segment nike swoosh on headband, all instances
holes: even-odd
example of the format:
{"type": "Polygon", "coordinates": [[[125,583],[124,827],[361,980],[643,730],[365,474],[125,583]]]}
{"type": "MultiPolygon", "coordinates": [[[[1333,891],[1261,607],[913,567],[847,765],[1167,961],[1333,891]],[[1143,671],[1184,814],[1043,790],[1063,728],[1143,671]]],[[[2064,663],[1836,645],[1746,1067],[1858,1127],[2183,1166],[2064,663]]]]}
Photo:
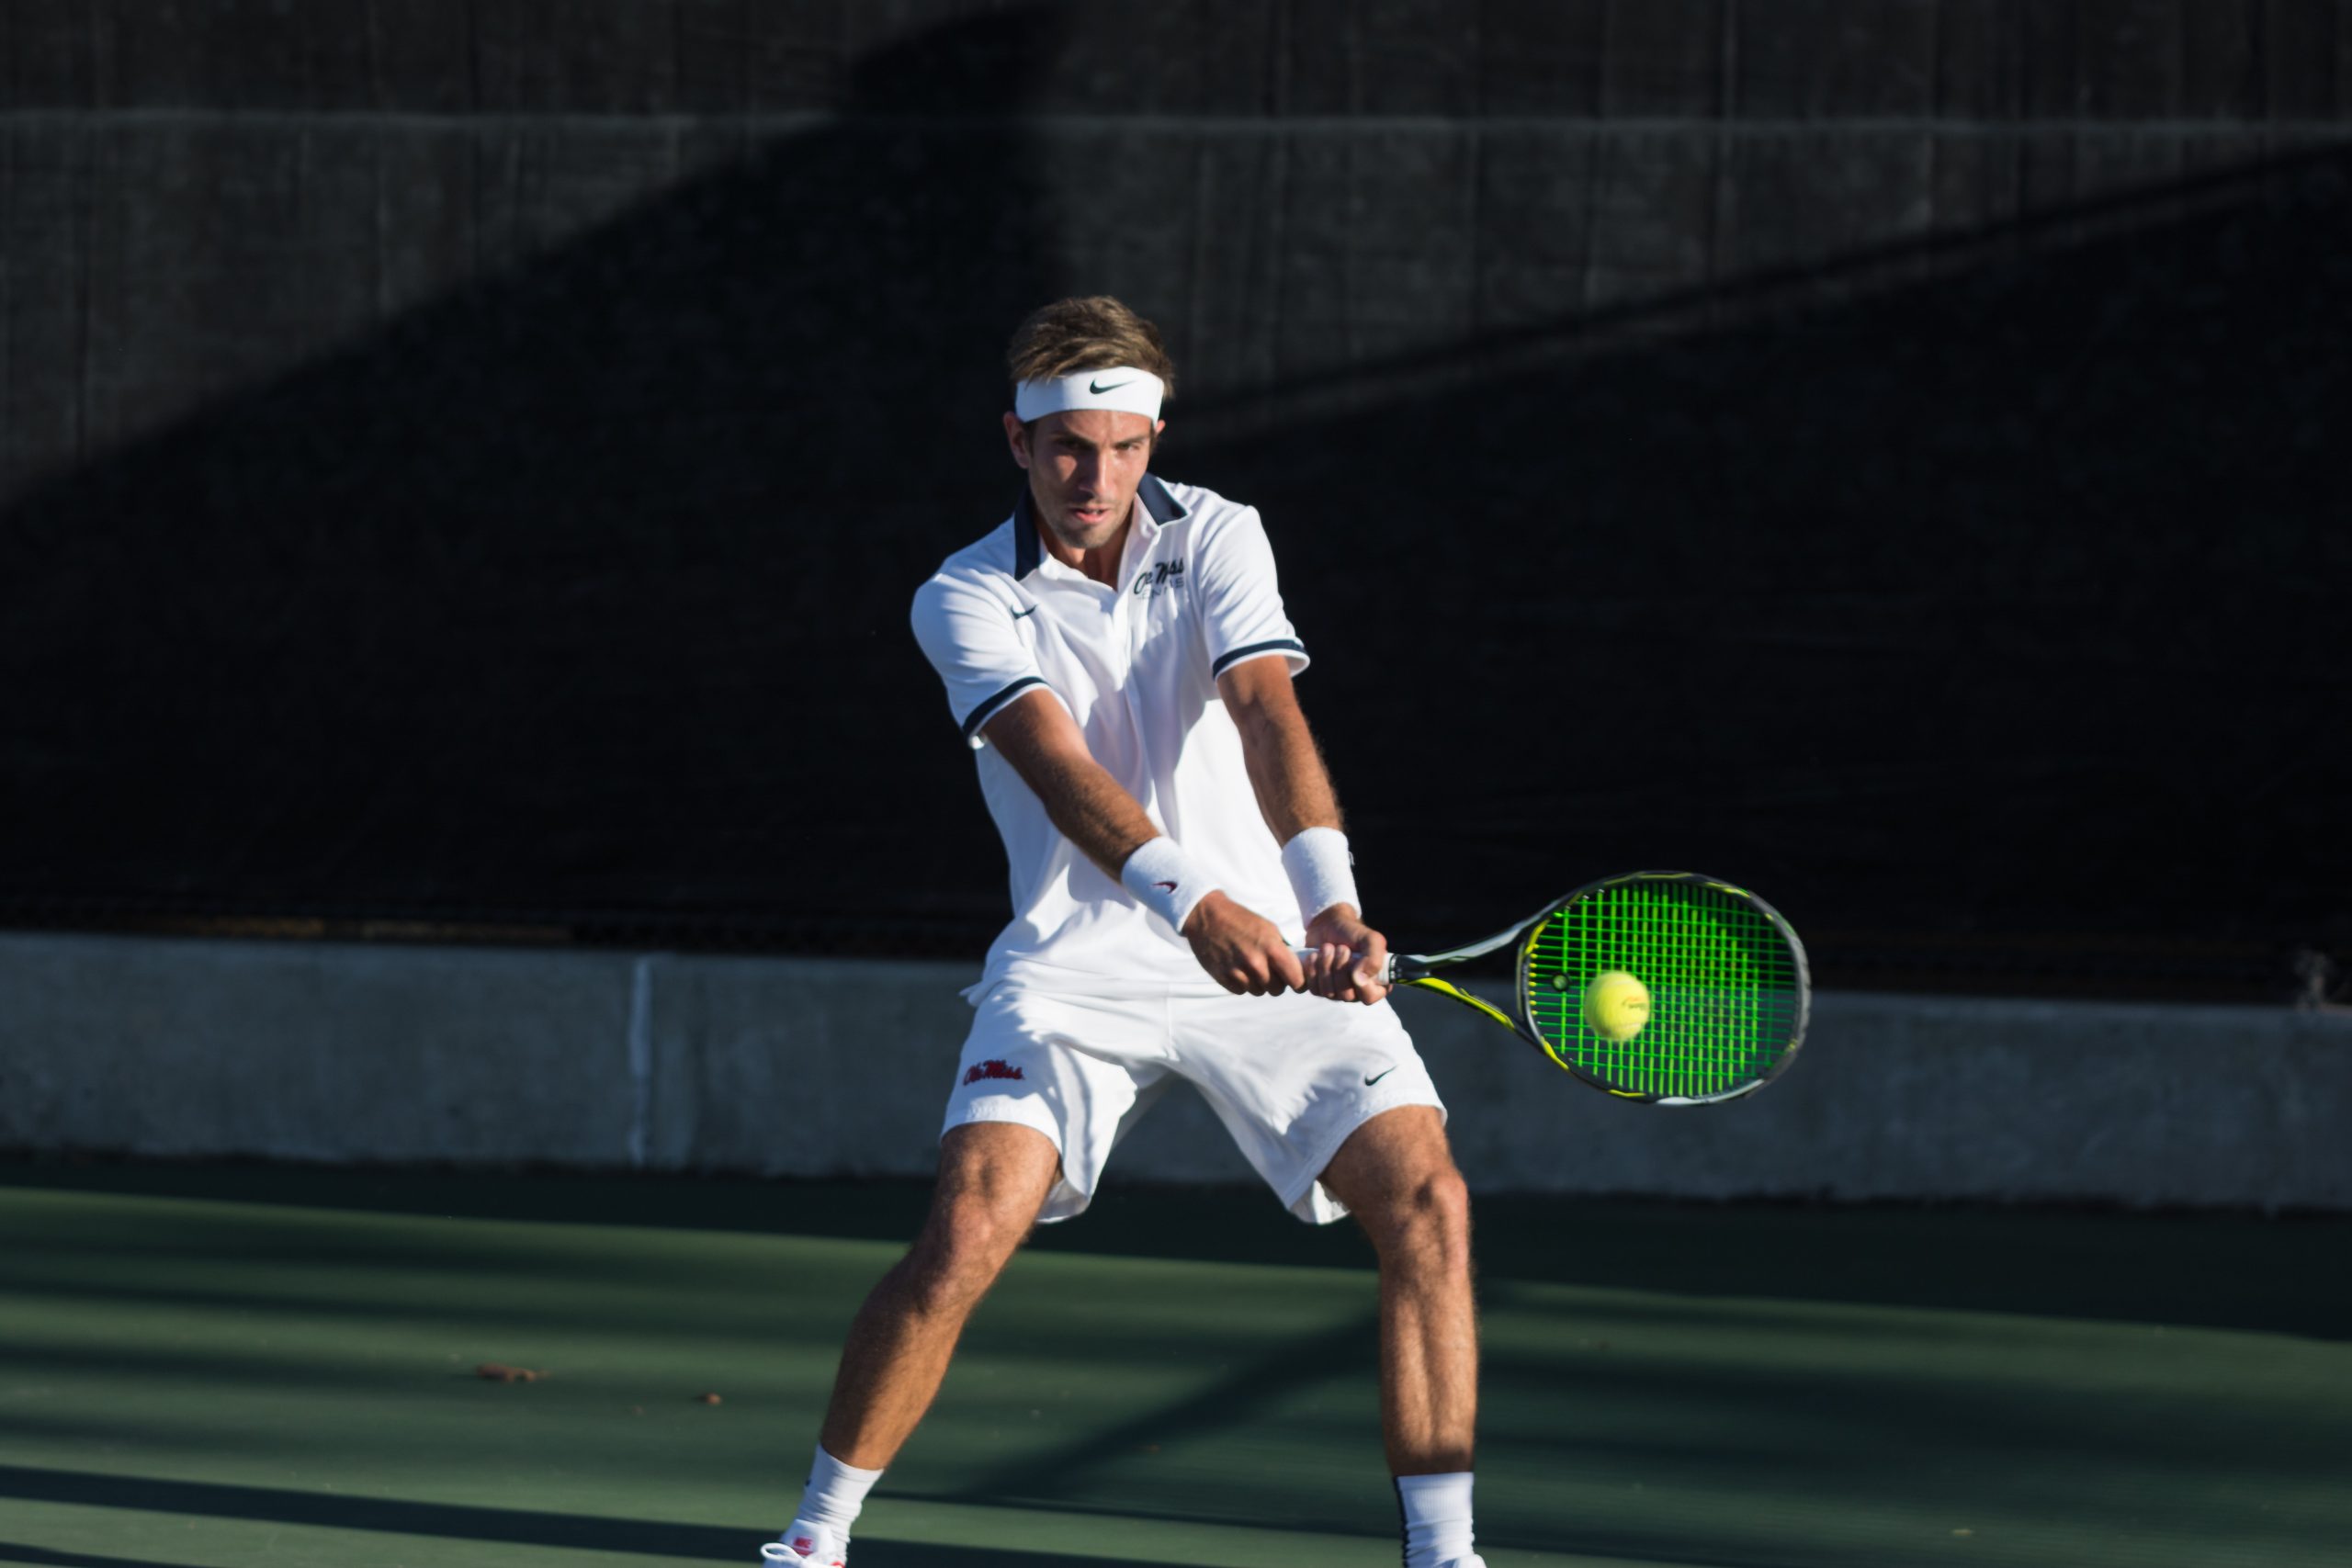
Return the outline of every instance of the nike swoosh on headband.
{"type": "Polygon", "coordinates": [[[1096,395],[1102,395],[1134,383],[1131,379],[1105,386],[1095,380],[1090,379],[1089,388],[1090,392],[1096,395]]]}

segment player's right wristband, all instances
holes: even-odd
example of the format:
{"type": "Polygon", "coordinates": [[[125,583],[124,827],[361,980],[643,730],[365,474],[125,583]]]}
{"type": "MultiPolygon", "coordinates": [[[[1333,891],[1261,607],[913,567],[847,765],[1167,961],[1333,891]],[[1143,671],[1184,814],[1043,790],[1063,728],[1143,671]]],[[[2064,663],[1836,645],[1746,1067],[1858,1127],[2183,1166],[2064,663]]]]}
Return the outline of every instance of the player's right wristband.
{"type": "Polygon", "coordinates": [[[1162,836],[1150,839],[1133,852],[1120,869],[1121,884],[1148,908],[1161,916],[1180,935],[1186,919],[1202,898],[1216,888],[1215,883],[1170,837],[1162,836]]]}
{"type": "Polygon", "coordinates": [[[1344,902],[1363,912],[1352,872],[1352,859],[1346,834],[1334,828],[1315,827],[1303,829],[1283,846],[1282,858],[1298,902],[1302,921],[1307,923],[1331,907],[1344,902]]]}

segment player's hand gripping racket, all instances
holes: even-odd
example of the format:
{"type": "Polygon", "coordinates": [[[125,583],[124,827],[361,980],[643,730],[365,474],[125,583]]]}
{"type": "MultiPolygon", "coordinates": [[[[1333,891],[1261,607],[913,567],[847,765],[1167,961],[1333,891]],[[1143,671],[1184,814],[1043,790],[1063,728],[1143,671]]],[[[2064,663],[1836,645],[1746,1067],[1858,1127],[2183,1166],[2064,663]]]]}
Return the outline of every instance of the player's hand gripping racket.
{"type": "Polygon", "coordinates": [[[1810,992],[1806,953],[1790,924],[1764,900],[1737,886],[1689,872],[1642,872],[1600,880],[1569,894],[1516,926],[1478,942],[1434,954],[1392,954],[1386,979],[1449,996],[1512,1031],[1579,1079],[1622,1098],[1666,1105],[1708,1104],[1750,1093],[1786,1068],[1798,1052],[1807,1025],[1810,992]],[[1507,949],[1516,954],[1516,1016],[1443,978],[1442,971],[1507,949]]]}

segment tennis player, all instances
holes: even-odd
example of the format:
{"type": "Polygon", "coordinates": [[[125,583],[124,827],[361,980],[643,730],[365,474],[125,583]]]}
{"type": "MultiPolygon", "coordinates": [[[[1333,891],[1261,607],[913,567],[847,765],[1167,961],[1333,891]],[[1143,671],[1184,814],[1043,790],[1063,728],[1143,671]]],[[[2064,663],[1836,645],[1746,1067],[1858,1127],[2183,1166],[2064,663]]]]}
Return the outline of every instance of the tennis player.
{"type": "Polygon", "coordinates": [[[1355,1214],[1379,1258],[1383,1425],[1401,1507],[1408,1568],[1474,1568],[1471,1504],[1476,1357],[1466,1190],[1450,1156],[1439,1094],[1384,994],[1385,937],[1363,921],[1335,793],[1292,686],[1308,654],[1285,615],[1267,533],[1254,510],[1148,471],[1174,373],[1158,330],[1112,298],[1064,299],[1032,315],[1011,342],[1007,446],[1027,479],[1010,518],[948,559],[914,596],[912,629],[943,680],[1009,860],[1014,911],[967,996],[977,1012],[948,1096],[934,1203],[921,1235],[865,1301],[849,1335],[802,1503],[766,1562],[841,1564],[864,1499],[933,1402],[966,1320],[1035,1223],[1066,1220],[1087,1208],[1116,1142],[1173,1078],[1194,1085],[1284,1206],[1311,1224],[1355,1214]]]}

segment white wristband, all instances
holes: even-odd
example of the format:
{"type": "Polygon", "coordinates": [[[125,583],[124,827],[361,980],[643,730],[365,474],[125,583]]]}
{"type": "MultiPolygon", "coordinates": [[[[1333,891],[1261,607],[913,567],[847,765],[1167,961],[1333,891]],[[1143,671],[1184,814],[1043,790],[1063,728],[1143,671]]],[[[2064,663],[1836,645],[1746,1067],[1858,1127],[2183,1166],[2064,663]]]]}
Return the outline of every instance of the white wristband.
{"type": "Polygon", "coordinates": [[[1352,860],[1346,834],[1334,828],[1316,827],[1303,829],[1283,846],[1282,858],[1298,902],[1303,921],[1308,922],[1335,905],[1346,902],[1363,913],[1352,872],[1352,860]]]}
{"type": "Polygon", "coordinates": [[[1132,852],[1121,868],[1120,879],[1124,886],[1148,908],[1161,916],[1181,935],[1184,921],[1203,897],[1215,889],[1215,884],[1172,839],[1161,835],[1147,841],[1132,852]]]}

